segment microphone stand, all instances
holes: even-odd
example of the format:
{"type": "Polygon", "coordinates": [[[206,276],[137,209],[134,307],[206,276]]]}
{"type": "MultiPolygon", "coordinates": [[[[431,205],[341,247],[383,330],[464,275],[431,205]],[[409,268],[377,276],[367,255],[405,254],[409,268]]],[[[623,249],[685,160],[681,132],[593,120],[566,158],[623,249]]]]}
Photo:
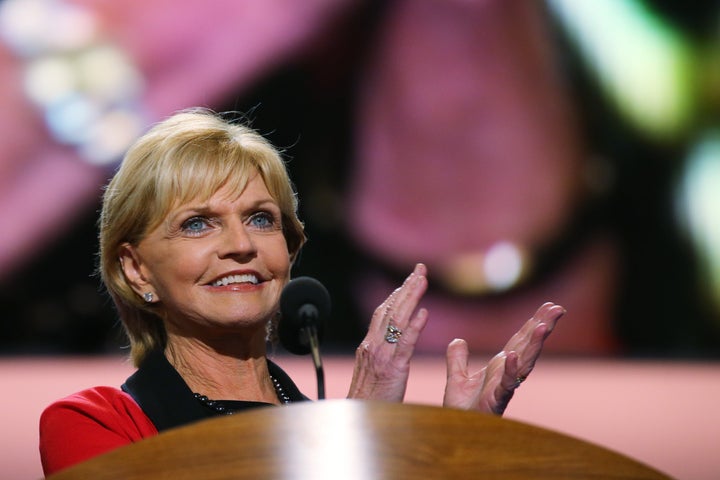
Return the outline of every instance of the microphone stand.
{"type": "Polygon", "coordinates": [[[300,330],[307,336],[316,373],[318,396],[318,400],[325,400],[325,392],[324,371],[322,361],[320,354],[318,333],[317,326],[320,317],[320,313],[315,305],[309,304],[305,304],[299,310],[299,315],[304,326],[300,330]]]}
{"type": "Polygon", "coordinates": [[[317,382],[318,400],[322,400],[325,399],[325,392],[324,371],[322,361],[320,354],[318,335],[316,326],[312,323],[308,325],[306,330],[309,340],[312,358],[315,368],[317,382]]]}
{"type": "Polygon", "coordinates": [[[281,343],[289,352],[301,355],[311,353],[316,375],[317,382],[318,400],[325,400],[325,384],[324,373],[319,345],[323,330],[323,322],[330,312],[330,297],[324,286],[316,280],[310,277],[299,277],[289,282],[284,288],[280,298],[281,319],[278,332],[281,343]]]}

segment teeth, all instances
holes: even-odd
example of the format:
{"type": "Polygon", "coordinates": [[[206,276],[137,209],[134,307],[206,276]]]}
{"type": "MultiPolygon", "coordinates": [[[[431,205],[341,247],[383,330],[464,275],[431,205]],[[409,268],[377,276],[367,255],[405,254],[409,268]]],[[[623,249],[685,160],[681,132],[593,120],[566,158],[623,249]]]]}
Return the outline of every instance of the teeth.
{"type": "Polygon", "coordinates": [[[228,276],[213,282],[212,286],[226,286],[230,284],[241,283],[248,283],[257,284],[258,280],[255,275],[247,274],[241,275],[234,275],[228,276]]]}

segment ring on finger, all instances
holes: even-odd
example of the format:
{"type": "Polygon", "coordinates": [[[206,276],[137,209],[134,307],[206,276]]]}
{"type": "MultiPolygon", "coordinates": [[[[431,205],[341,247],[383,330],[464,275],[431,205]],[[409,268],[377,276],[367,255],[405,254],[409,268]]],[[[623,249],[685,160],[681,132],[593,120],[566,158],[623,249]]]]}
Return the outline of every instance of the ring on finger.
{"type": "Polygon", "coordinates": [[[384,338],[387,343],[394,344],[398,343],[402,334],[402,330],[395,326],[390,323],[387,327],[386,333],[384,338]]]}

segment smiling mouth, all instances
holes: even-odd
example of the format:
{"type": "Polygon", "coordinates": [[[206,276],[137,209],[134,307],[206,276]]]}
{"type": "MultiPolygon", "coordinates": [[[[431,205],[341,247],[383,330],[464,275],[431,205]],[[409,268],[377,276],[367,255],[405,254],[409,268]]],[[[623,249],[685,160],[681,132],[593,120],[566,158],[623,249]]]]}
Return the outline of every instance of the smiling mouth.
{"type": "Polygon", "coordinates": [[[212,286],[225,286],[233,284],[249,284],[256,285],[259,283],[259,279],[255,275],[249,274],[243,274],[241,275],[231,275],[217,280],[211,283],[212,286]]]}

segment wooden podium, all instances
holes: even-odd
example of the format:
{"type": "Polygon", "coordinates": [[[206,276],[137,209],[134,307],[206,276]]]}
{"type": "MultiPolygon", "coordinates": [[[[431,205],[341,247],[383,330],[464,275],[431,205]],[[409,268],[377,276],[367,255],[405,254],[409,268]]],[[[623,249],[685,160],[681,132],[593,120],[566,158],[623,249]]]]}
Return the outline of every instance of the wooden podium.
{"type": "Polygon", "coordinates": [[[178,480],[271,479],[355,480],[380,479],[588,479],[669,479],[665,475],[623,455],[572,437],[515,421],[478,413],[430,406],[368,402],[349,400],[330,400],[297,404],[285,407],[266,408],[201,422],[173,430],[100,456],[51,476],[52,480],[85,479],[101,480],[168,479],[178,480]]]}

